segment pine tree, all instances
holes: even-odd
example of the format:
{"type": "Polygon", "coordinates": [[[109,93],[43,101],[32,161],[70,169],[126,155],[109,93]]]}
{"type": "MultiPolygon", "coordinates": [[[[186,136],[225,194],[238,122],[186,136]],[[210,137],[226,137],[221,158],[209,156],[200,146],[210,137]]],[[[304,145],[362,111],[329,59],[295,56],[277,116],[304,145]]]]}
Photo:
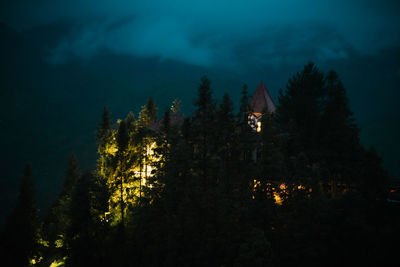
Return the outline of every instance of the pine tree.
{"type": "Polygon", "coordinates": [[[63,197],[65,196],[69,198],[71,197],[71,193],[77,181],[81,174],[77,158],[75,154],[71,154],[70,158],[69,159],[68,165],[65,176],[63,188],[60,196],[63,197]]]}
{"type": "Polygon", "coordinates": [[[59,258],[62,259],[65,255],[67,248],[65,245],[67,230],[70,226],[71,220],[70,215],[72,195],[76,187],[76,183],[81,175],[79,165],[74,153],[70,157],[64,180],[64,184],[62,190],[57,199],[52,205],[44,222],[43,231],[45,239],[49,242],[48,254],[49,257],[53,257],[58,254],[59,258]]]}
{"type": "Polygon", "coordinates": [[[285,93],[280,92],[279,103],[277,109],[276,118],[278,125],[280,131],[288,134],[288,141],[286,150],[287,156],[296,156],[303,151],[312,162],[318,161],[320,156],[318,137],[319,125],[321,121],[323,101],[326,94],[325,87],[325,81],[323,73],[318,70],[313,63],[308,63],[301,72],[296,73],[293,77],[289,79],[285,93]]]}
{"type": "Polygon", "coordinates": [[[207,77],[203,77],[198,88],[197,100],[195,102],[196,109],[193,119],[192,128],[196,153],[195,156],[198,159],[200,175],[204,178],[202,179],[206,184],[213,183],[210,175],[210,159],[215,151],[215,134],[214,130],[215,124],[215,102],[212,98],[211,82],[207,77]]]}
{"type": "Polygon", "coordinates": [[[131,112],[130,111],[125,120],[129,135],[129,136],[133,136],[136,130],[136,122],[134,114],[131,112]]]}
{"type": "Polygon", "coordinates": [[[102,176],[106,176],[109,175],[107,168],[107,164],[109,161],[110,156],[109,154],[112,143],[112,134],[111,121],[109,113],[107,108],[105,107],[104,106],[102,116],[100,124],[97,131],[97,136],[96,140],[97,140],[99,159],[98,166],[99,172],[102,176]]]}
{"type": "Polygon", "coordinates": [[[66,243],[68,250],[67,254],[68,256],[66,264],[68,266],[88,266],[92,261],[93,250],[95,247],[93,238],[94,226],[94,222],[91,211],[91,185],[93,177],[89,172],[87,172],[81,176],[80,176],[76,182],[76,186],[73,191],[71,197],[71,203],[69,211],[69,216],[71,221],[66,233],[66,243]]]}
{"type": "Polygon", "coordinates": [[[235,117],[233,113],[233,104],[228,94],[224,94],[222,103],[220,104],[216,114],[216,121],[215,125],[217,149],[217,154],[220,161],[218,171],[219,176],[222,180],[223,185],[227,191],[231,191],[233,188],[233,183],[235,183],[236,173],[232,170],[236,167],[231,164],[236,164],[239,159],[240,154],[238,148],[238,144],[239,140],[237,131],[236,130],[236,122],[235,117]]]}
{"type": "Polygon", "coordinates": [[[238,146],[239,160],[235,164],[237,172],[237,176],[235,188],[244,199],[250,197],[251,191],[251,185],[253,181],[256,174],[255,172],[254,163],[252,160],[252,153],[256,147],[255,137],[253,132],[249,124],[249,116],[251,111],[248,100],[248,96],[247,85],[245,84],[242,88],[242,96],[240,102],[240,110],[238,116],[237,122],[238,128],[238,146]]]}
{"type": "Polygon", "coordinates": [[[15,266],[28,266],[31,262],[31,260],[37,258],[38,242],[38,219],[37,210],[35,202],[35,193],[33,181],[31,180],[32,170],[31,165],[28,164],[25,166],[23,178],[21,182],[19,194],[15,209],[9,217],[6,223],[4,235],[2,239],[2,260],[7,263],[11,263],[15,266]]]}
{"type": "Polygon", "coordinates": [[[119,202],[121,214],[121,225],[124,226],[125,211],[124,184],[127,179],[127,172],[129,167],[127,155],[127,151],[129,143],[129,135],[127,127],[125,121],[121,121],[118,128],[117,137],[117,143],[118,151],[116,157],[117,162],[118,166],[117,178],[115,186],[119,189],[119,202]]]}
{"type": "Polygon", "coordinates": [[[99,154],[103,154],[106,147],[106,145],[111,137],[111,131],[112,133],[111,125],[111,121],[109,113],[107,107],[104,106],[103,111],[103,112],[100,124],[98,128],[97,135],[97,143],[99,147],[99,154]]]}
{"type": "Polygon", "coordinates": [[[268,111],[264,111],[261,120],[262,129],[261,127],[260,150],[260,158],[257,163],[261,178],[266,179],[265,184],[267,180],[272,181],[282,181],[283,177],[283,156],[280,147],[279,141],[274,123],[272,116],[268,111]]]}
{"type": "Polygon", "coordinates": [[[246,84],[244,84],[242,88],[242,93],[241,91],[242,96],[240,102],[240,111],[238,115],[239,122],[245,124],[249,123],[248,122],[248,118],[250,109],[248,101],[248,93],[247,88],[248,88],[246,84]]]}
{"type": "Polygon", "coordinates": [[[337,183],[338,180],[349,183],[357,174],[354,167],[357,163],[357,159],[361,156],[359,138],[359,130],[355,124],[353,114],[350,109],[345,89],[336,72],[331,70],[327,75],[326,80],[327,94],[327,98],[324,105],[324,112],[322,117],[320,134],[321,146],[323,150],[322,156],[325,160],[325,164],[328,171],[326,175],[331,179],[331,183],[337,183]]]}
{"type": "Polygon", "coordinates": [[[158,110],[153,99],[154,98],[150,98],[146,104],[147,105],[142,106],[142,108],[139,114],[139,125],[142,127],[146,128],[148,127],[157,120],[157,110],[158,110]]]}
{"type": "Polygon", "coordinates": [[[355,169],[359,170],[358,176],[359,178],[357,182],[361,191],[366,199],[371,202],[382,201],[380,202],[385,202],[387,197],[388,192],[388,188],[390,177],[388,173],[382,166],[382,160],[381,158],[373,147],[368,149],[363,149],[363,154],[359,163],[359,167],[355,169]]]}
{"type": "Polygon", "coordinates": [[[146,105],[146,109],[148,113],[149,118],[151,123],[155,122],[157,119],[157,110],[158,110],[153,99],[154,98],[150,98],[147,103],[146,105]]]}

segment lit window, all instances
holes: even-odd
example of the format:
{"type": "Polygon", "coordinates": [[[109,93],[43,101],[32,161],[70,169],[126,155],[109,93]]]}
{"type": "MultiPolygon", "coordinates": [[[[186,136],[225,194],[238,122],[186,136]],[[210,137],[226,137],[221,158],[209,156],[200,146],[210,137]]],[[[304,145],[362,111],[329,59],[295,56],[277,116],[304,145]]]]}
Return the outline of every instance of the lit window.
{"type": "Polygon", "coordinates": [[[259,120],[257,123],[257,132],[261,132],[261,123],[259,120]]]}

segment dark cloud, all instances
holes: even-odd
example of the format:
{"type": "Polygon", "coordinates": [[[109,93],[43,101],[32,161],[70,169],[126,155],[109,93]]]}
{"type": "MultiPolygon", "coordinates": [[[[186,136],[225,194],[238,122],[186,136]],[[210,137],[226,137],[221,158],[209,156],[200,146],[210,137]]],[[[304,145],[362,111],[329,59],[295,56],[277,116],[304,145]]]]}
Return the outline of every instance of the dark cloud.
{"type": "Polygon", "coordinates": [[[346,1],[342,0],[326,3],[319,1],[304,0],[266,1],[257,0],[245,2],[237,0],[201,1],[134,1],[122,0],[114,1],[94,0],[80,1],[76,0],[62,1],[40,0],[42,1],[15,1],[4,4],[2,16],[6,22],[20,29],[32,28],[39,25],[65,21],[73,25],[70,33],[59,40],[58,44],[51,52],[50,61],[57,64],[64,63],[72,56],[87,60],[104,48],[114,52],[143,57],[158,57],[162,59],[170,59],[201,66],[209,66],[242,67],[237,51],[249,44],[258,44],[252,54],[245,53],[256,61],[278,66],[288,61],[301,61],[311,57],[321,61],[333,58],[347,58],[346,47],[350,46],[362,53],[372,54],[387,46],[400,41],[400,31],[399,4],[395,1],[346,1]],[[321,28],[330,29],[321,35],[321,28]]]}

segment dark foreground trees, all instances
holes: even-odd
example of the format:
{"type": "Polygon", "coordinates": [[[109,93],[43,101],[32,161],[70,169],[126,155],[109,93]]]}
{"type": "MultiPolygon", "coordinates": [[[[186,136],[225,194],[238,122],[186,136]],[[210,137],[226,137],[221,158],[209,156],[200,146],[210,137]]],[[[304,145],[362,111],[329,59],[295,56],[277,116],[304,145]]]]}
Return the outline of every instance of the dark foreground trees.
{"type": "Polygon", "coordinates": [[[2,236],[1,245],[1,251],[2,255],[1,260],[4,264],[10,264],[14,266],[27,266],[36,260],[39,245],[38,224],[38,213],[35,202],[35,191],[33,182],[31,178],[32,174],[32,168],[28,163],[25,167],[23,177],[21,183],[16,206],[14,210],[7,220],[5,230],[2,236]]]}
{"type": "MultiPolygon", "coordinates": [[[[97,170],[81,175],[75,156],[70,159],[62,192],[50,211],[40,231],[27,212],[23,213],[31,228],[24,236],[29,237],[33,230],[37,237],[25,244],[35,244],[40,239],[43,246],[35,255],[28,246],[17,248],[11,241],[6,244],[26,260],[39,255],[41,265],[64,262],[68,266],[336,266],[390,266],[396,254],[393,244],[400,238],[398,206],[386,202],[387,176],[375,151],[365,149],[359,141],[359,132],[350,109],[344,86],[335,72],[323,73],[311,63],[290,79],[285,92],[281,92],[276,115],[265,112],[261,120],[261,133],[254,132],[247,122],[250,111],[246,86],[244,86],[238,116],[228,93],[219,102],[213,97],[211,81],[204,77],[198,87],[194,116],[185,118],[179,114],[178,101],[158,120],[154,101],[150,99],[136,119],[131,112],[125,120],[120,120],[112,128],[107,109],[104,109],[97,137],[99,158],[97,170]]],[[[21,188],[21,195],[30,196],[29,190],[21,188]]],[[[25,197],[23,203],[34,203],[25,197]]],[[[23,188],[31,188],[28,183],[23,188]]]]}

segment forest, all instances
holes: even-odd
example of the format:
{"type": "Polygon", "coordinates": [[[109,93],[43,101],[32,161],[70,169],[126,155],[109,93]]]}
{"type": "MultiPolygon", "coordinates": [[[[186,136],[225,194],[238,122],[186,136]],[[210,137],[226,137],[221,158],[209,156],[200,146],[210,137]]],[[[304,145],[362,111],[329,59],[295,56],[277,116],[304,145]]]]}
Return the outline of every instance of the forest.
{"type": "Polygon", "coordinates": [[[44,217],[40,218],[35,201],[35,188],[31,176],[35,168],[27,164],[23,172],[19,195],[14,210],[7,218],[6,225],[1,237],[1,261],[16,266],[278,266],[398,266],[397,252],[400,238],[400,205],[387,201],[390,178],[374,148],[367,148],[360,141],[360,132],[351,110],[345,87],[334,70],[324,73],[310,62],[288,80],[286,89],[279,92],[276,113],[264,110],[255,132],[249,121],[252,111],[249,105],[250,97],[247,86],[243,84],[241,98],[236,109],[228,93],[218,100],[214,98],[211,81],[203,76],[198,86],[194,104],[196,109],[191,116],[182,116],[178,98],[160,117],[155,103],[151,97],[137,116],[130,111],[125,119],[112,120],[109,110],[104,106],[96,137],[98,158],[95,170],[81,171],[76,156],[72,154],[66,168],[63,188],[44,217]]]}

